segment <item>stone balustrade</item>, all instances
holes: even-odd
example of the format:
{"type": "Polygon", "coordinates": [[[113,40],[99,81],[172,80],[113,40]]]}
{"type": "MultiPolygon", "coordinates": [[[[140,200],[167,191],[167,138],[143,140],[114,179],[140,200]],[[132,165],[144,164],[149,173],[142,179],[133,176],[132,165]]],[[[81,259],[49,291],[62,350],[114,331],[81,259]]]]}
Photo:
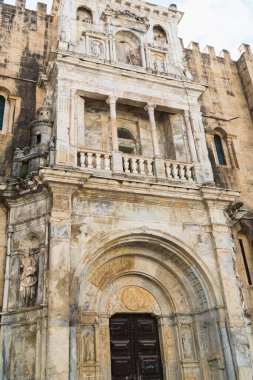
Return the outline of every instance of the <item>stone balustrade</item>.
{"type": "Polygon", "coordinates": [[[194,180],[195,182],[195,169],[193,164],[184,163],[180,163],[173,161],[165,160],[165,173],[167,178],[170,179],[180,180],[193,182],[194,180]]]}
{"type": "Polygon", "coordinates": [[[155,175],[154,164],[154,160],[151,158],[147,158],[138,156],[126,155],[124,153],[123,158],[123,172],[128,174],[139,174],[145,176],[153,176],[155,175]]]}
{"type": "Polygon", "coordinates": [[[158,178],[162,180],[169,180],[187,182],[195,182],[196,180],[195,168],[193,164],[185,163],[159,158],[159,172],[157,164],[156,158],[124,154],[125,153],[117,152],[117,164],[115,164],[116,154],[99,151],[82,150],[78,152],[78,165],[81,169],[90,170],[98,170],[106,172],[115,172],[115,174],[125,174],[135,176],[154,178],[158,178]],[[122,167],[121,164],[121,156],[122,158],[122,167]],[[117,170],[114,168],[117,166],[117,170]]]}
{"type": "Polygon", "coordinates": [[[112,161],[112,157],[110,153],[106,152],[97,151],[97,152],[85,150],[86,151],[82,150],[83,151],[78,152],[78,166],[82,168],[83,169],[88,169],[92,170],[94,169],[98,170],[107,171],[107,172],[111,171],[112,161]]]}

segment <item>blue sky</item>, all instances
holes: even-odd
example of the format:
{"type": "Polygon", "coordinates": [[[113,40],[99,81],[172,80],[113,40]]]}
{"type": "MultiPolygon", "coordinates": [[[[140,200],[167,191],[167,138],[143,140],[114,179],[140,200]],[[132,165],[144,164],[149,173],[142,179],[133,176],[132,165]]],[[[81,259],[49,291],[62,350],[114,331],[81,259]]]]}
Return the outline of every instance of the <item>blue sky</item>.
{"type": "MultiPolygon", "coordinates": [[[[190,41],[194,41],[199,42],[202,49],[207,45],[215,46],[217,56],[223,48],[230,51],[234,59],[238,59],[238,48],[242,42],[251,44],[253,50],[253,0],[171,0],[177,4],[179,10],[184,12],[185,14],[180,24],[179,31],[179,35],[183,38],[186,48],[190,41]]],[[[171,1],[163,0],[147,0],[149,2],[167,7],[171,1]]],[[[27,0],[27,8],[35,8],[36,4],[36,0],[27,0]]],[[[51,6],[52,0],[44,0],[49,6],[49,11],[51,6]]],[[[9,3],[15,3],[15,0],[4,0],[9,3]]]]}

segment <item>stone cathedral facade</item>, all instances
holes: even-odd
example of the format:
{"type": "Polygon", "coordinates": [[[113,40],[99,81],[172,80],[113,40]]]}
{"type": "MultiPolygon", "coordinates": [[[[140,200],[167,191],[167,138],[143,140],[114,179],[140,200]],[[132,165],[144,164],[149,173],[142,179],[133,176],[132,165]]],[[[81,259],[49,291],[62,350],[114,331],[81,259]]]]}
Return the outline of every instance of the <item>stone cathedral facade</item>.
{"type": "Polygon", "coordinates": [[[51,16],[40,2],[36,11],[26,10],[24,0],[17,0],[14,7],[0,0],[0,295],[1,317],[0,344],[0,371],[2,380],[252,380],[253,264],[253,55],[248,45],[241,45],[241,58],[234,62],[226,50],[218,57],[211,46],[202,53],[196,42],[186,49],[178,36],[178,25],[183,15],[174,4],[165,8],[138,0],[54,0],[51,16]]]}

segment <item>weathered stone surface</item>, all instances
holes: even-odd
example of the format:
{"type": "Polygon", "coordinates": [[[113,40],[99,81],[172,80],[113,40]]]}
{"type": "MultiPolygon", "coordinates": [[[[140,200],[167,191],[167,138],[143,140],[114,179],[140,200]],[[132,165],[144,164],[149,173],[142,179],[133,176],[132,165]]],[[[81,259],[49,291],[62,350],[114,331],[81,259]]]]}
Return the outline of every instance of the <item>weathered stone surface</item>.
{"type": "Polygon", "coordinates": [[[242,56],[238,62],[232,61],[228,52],[223,51],[223,57],[217,57],[211,47],[203,54],[194,42],[189,50],[183,48],[177,35],[177,26],[182,16],[173,4],[167,9],[142,2],[121,3],[88,1],[83,7],[76,1],[54,1],[52,15],[47,15],[45,7],[38,3],[37,12],[25,10],[25,0],[18,0],[15,7],[0,2],[0,46],[0,96],[6,97],[6,110],[0,138],[0,301],[2,308],[0,372],[4,379],[112,380],[112,370],[110,318],[115,314],[156,316],[164,379],[218,380],[252,380],[253,333],[248,329],[252,320],[253,304],[251,278],[253,267],[252,254],[252,196],[251,162],[252,156],[252,54],[249,47],[243,45],[242,56]]]}

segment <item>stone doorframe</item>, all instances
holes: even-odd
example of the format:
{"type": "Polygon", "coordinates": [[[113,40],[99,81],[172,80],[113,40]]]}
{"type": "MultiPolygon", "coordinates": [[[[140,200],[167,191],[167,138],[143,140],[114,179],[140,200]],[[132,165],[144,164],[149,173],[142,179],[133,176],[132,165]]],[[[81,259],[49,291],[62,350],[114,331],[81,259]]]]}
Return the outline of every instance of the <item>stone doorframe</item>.
{"type": "MultiPolygon", "coordinates": [[[[72,293],[75,297],[75,303],[76,317],[73,321],[71,331],[71,340],[72,358],[77,357],[77,364],[73,359],[71,369],[71,378],[111,380],[111,372],[109,318],[116,313],[147,313],[155,315],[158,320],[160,344],[164,375],[165,379],[227,379],[220,329],[218,324],[219,314],[217,307],[217,298],[221,299],[214,281],[212,287],[207,272],[189,254],[181,244],[181,248],[173,242],[168,242],[158,236],[141,234],[122,237],[98,250],[87,260],[73,282],[72,293]]],[[[229,346],[230,357],[232,361],[231,351],[229,346]]]]}

